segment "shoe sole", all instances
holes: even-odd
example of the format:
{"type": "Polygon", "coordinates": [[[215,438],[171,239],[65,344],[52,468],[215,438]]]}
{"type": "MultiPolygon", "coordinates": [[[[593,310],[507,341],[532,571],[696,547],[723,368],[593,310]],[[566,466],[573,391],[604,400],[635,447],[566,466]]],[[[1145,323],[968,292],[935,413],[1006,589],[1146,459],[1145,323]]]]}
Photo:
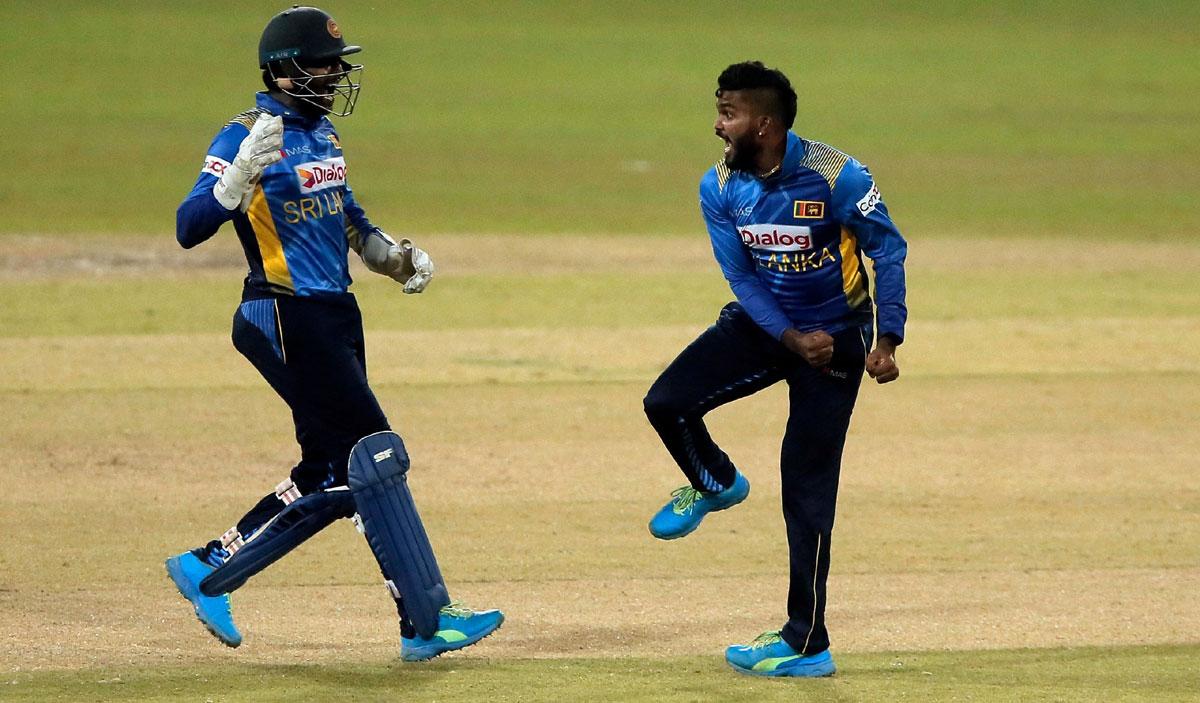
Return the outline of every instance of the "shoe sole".
{"type": "Polygon", "coordinates": [[[446,648],[434,647],[435,651],[426,655],[426,649],[418,650],[419,655],[416,655],[412,652],[406,653],[402,653],[401,659],[406,662],[415,662],[428,661],[448,652],[464,649],[477,643],[488,637],[500,629],[504,622],[503,616],[494,628],[463,641],[454,643],[454,645],[446,648]]]}
{"type": "Polygon", "coordinates": [[[222,644],[230,648],[236,648],[241,645],[240,641],[235,642],[231,641],[220,633],[200,615],[199,608],[189,595],[189,582],[179,566],[179,560],[173,557],[165,561],[166,571],[180,594],[192,607],[197,620],[222,644]]]}
{"type": "Polygon", "coordinates": [[[746,493],[735,501],[727,505],[709,510],[689,529],[682,532],[671,534],[663,534],[657,533],[652,529],[649,530],[653,537],[661,540],[668,541],[681,538],[686,536],[698,529],[704,518],[709,514],[722,511],[734,507],[748,498],[749,491],[748,487],[746,493]]]}
{"type": "Polygon", "coordinates": [[[807,667],[816,671],[812,673],[802,673],[806,669],[799,667],[788,669],[776,669],[772,671],[759,671],[745,668],[726,660],[726,663],[732,668],[740,673],[751,676],[768,677],[784,677],[817,678],[828,677],[833,676],[836,672],[836,667],[830,663],[830,667],[827,671],[822,668],[814,667],[807,667]]]}
{"type": "Polygon", "coordinates": [[[692,533],[699,527],[701,521],[699,521],[689,529],[682,532],[670,534],[662,534],[654,532],[651,528],[650,532],[652,536],[660,540],[668,541],[678,539],[686,536],[692,533]]]}

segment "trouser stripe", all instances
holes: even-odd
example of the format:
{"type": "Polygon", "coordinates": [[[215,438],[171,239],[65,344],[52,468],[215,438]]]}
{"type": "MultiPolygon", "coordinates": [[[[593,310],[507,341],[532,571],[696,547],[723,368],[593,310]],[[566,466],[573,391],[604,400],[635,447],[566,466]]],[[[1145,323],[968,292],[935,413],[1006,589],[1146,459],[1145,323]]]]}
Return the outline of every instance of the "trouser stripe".
{"type": "Polygon", "coordinates": [[[770,370],[763,369],[727,385],[705,397],[693,405],[685,416],[678,419],[681,438],[691,465],[707,491],[715,493],[729,488],[716,480],[699,459],[695,441],[687,425],[689,416],[699,418],[710,409],[723,403],[724,397],[745,386],[759,382],[768,374],[770,370]]]}
{"type": "Polygon", "coordinates": [[[811,625],[800,654],[806,654],[809,642],[816,624],[817,616],[818,599],[817,590],[820,557],[821,553],[822,535],[818,531],[817,540],[816,555],[813,572],[813,583],[812,587],[813,601],[813,607],[812,614],[810,619],[811,625]]]}
{"type": "Polygon", "coordinates": [[[744,378],[727,385],[702,399],[692,407],[691,413],[703,413],[716,406],[721,404],[721,397],[735,390],[744,386],[758,381],[768,375],[769,370],[761,369],[744,378]]]}
{"type": "Polygon", "coordinates": [[[679,417],[680,432],[689,461],[707,491],[714,493],[722,491],[724,487],[714,478],[699,459],[694,441],[687,425],[687,420],[679,417]]]}

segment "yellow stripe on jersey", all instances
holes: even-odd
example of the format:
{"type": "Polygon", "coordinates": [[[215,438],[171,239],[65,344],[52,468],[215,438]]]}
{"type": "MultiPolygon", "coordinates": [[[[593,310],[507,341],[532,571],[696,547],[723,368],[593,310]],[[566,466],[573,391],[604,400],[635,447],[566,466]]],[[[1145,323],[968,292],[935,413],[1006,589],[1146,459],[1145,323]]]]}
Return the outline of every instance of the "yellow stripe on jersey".
{"type": "Polygon", "coordinates": [[[800,165],[818,172],[827,182],[832,192],[836,186],[837,181],[844,166],[849,159],[848,155],[823,143],[812,141],[805,141],[806,149],[805,155],[801,161],[800,165]]]}
{"type": "Polygon", "coordinates": [[[867,296],[866,287],[863,278],[863,268],[862,261],[858,253],[858,247],[856,237],[847,229],[843,226],[841,233],[840,253],[842,260],[843,287],[849,307],[855,308],[865,300],[867,296]]]}
{"type": "Polygon", "coordinates": [[[718,179],[718,190],[722,192],[731,174],[729,167],[722,161],[717,162],[715,166],[718,179]]]}
{"type": "Polygon", "coordinates": [[[273,218],[261,184],[256,187],[246,214],[256,237],[266,279],[268,283],[294,292],[294,287],[280,237],[277,232],[273,218]]]}
{"type": "Polygon", "coordinates": [[[253,108],[253,109],[240,113],[227,122],[226,127],[235,124],[240,124],[248,129],[251,129],[259,116],[263,114],[269,114],[261,108],[253,108]]]}

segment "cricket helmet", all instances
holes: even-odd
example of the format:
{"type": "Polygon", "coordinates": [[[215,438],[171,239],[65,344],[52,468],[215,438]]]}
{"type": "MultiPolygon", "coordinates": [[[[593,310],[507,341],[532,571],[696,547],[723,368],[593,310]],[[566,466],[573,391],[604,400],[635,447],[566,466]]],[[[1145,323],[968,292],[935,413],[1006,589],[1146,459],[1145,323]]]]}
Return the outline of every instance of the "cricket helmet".
{"type": "Polygon", "coordinates": [[[268,63],[293,58],[301,65],[313,65],[361,51],[360,46],[346,44],[341,31],[336,22],[329,14],[315,7],[294,6],[272,17],[264,29],[259,46],[259,56],[260,68],[266,68],[268,63]]]}
{"type": "Polygon", "coordinates": [[[362,65],[348,63],[342,57],[360,52],[361,46],[346,44],[337,22],[327,13],[315,7],[295,6],[272,17],[262,32],[258,50],[260,66],[272,80],[287,79],[279,82],[279,90],[316,107],[323,113],[345,116],[353,111],[360,86],[362,65]],[[336,66],[337,70],[327,74],[313,75],[306,68],[336,66]],[[333,102],[341,98],[339,109],[334,109],[333,102]]]}

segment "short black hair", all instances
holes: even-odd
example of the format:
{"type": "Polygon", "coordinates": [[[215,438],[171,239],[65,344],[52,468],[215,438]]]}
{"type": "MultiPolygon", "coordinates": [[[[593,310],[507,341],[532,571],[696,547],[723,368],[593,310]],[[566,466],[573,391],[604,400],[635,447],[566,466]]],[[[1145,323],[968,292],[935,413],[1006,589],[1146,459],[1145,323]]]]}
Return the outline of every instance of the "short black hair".
{"type": "Polygon", "coordinates": [[[725,91],[758,90],[769,90],[774,99],[765,108],[781,120],[788,129],[792,128],[797,111],[797,96],[788,79],[780,70],[766,67],[761,61],[746,61],[728,66],[718,77],[718,88],[715,94],[718,98],[725,91]]]}

